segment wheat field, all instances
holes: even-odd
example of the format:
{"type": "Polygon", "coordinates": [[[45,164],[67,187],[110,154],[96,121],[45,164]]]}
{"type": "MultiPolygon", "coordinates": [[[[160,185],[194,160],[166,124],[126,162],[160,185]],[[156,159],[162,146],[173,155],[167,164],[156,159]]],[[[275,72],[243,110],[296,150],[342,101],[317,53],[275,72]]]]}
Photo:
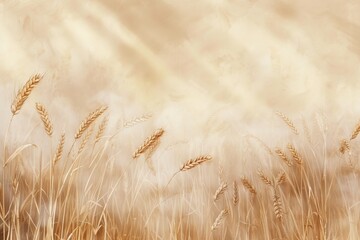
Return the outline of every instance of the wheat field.
{"type": "Polygon", "coordinates": [[[0,1],[0,154],[1,158],[0,205],[0,239],[215,239],[345,239],[360,240],[360,148],[360,108],[359,61],[360,4],[356,1],[329,0],[292,2],[288,1],[176,1],[110,0],[85,2],[79,1],[0,1]]]}

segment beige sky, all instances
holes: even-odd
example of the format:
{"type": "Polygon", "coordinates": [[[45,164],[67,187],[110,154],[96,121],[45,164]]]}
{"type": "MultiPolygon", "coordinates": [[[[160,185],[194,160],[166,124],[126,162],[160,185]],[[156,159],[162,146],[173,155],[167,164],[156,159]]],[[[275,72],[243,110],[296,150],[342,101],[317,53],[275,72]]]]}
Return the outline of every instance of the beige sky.
{"type": "MultiPolygon", "coordinates": [[[[114,113],[126,118],[149,112],[156,112],[159,124],[170,122],[195,128],[221,125],[225,122],[233,124],[240,121],[251,126],[254,120],[263,121],[267,113],[279,110],[291,116],[299,117],[313,111],[328,110],[333,113],[360,113],[359,101],[360,91],[360,2],[351,0],[346,2],[338,0],[322,1],[246,1],[242,0],[216,1],[149,1],[133,0],[111,1],[35,1],[0,1],[0,54],[1,92],[10,100],[16,90],[32,73],[46,73],[43,85],[36,95],[44,101],[51,102],[51,106],[83,114],[93,109],[95,104],[104,103],[118,107],[114,113]]],[[[1,108],[9,103],[2,100],[1,108]]]]}

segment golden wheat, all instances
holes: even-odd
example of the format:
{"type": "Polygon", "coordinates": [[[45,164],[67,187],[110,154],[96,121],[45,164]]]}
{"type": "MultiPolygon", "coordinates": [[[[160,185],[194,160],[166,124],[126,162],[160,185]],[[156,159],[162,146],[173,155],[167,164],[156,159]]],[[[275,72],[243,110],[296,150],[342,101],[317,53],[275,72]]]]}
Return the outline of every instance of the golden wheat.
{"type": "Polygon", "coordinates": [[[83,134],[96,119],[100,116],[107,110],[107,106],[104,106],[100,107],[93,112],[92,112],[83,120],[78,129],[75,135],[75,139],[79,139],[83,134]]]}
{"type": "Polygon", "coordinates": [[[228,213],[228,211],[229,210],[225,209],[223,210],[222,210],[215,220],[211,227],[212,232],[213,231],[217,229],[221,224],[223,221],[225,217],[228,213]]]}
{"type": "Polygon", "coordinates": [[[232,198],[234,206],[235,204],[236,206],[239,201],[239,198],[238,185],[236,181],[234,179],[233,184],[233,198],[232,198]]]}
{"type": "Polygon", "coordinates": [[[162,128],[157,130],[154,133],[144,141],[143,145],[142,145],[134,152],[133,157],[135,159],[138,157],[147,150],[158,141],[161,136],[163,135],[164,131],[162,128]]]}
{"type": "Polygon", "coordinates": [[[299,135],[299,132],[292,121],[285,115],[282,113],[277,111],[276,113],[290,128],[293,132],[294,134],[299,135]]]}
{"type": "Polygon", "coordinates": [[[31,93],[33,89],[37,86],[43,77],[42,75],[37,74],[30,77],[30,78],[22,88],[22,89],[19,90],[15,98],[12,103],[11,108],[12,114],[14,115],[18,114],[24,103],[31,93]]]}
{"type": "Polygon", "coordinates": [[[275,193],[273,195],[273,204],[275,216],[277,219],[281,221],[283,217],[283,213],[282,204],[280,196],[275,193]]]}
{"type": "Polygon", "coordinates": [[[262,181],[267,185],[272,186],[273,184],[272,180],[263,173],[263,171],[259,170],[258,169],[257,173],[262,181]]]}
{"type": "Polygon", "coordinates": [[[349,142],[345,139],[343,139],[342,141],[341,139],[339,150],[340,153],[344,154],[345,152],[350,150],[350,146],[349,142]]]}
{"type": "Polygon", "coordinates": [[[221,184],[216,191],[213,198],[214,198],[214,201],[218,200],[220,197],[220,196],[224,194],[227,189],[228,186],[227,183],[226,184],[225,182],[221,184]]]}
{"type": "Polygon", "coordinates": [[[350,140],[353,140],[359,135],[360,131],[360,122],[359,122],[353,132],[351,136],[350,140]]]}
{"type": "Polygon", "coordinates": [[[245,188],[251,193],[255,195],[256,195],[257,192],[256,191],[254,187],[251,183],[246,177],[242,177],[241,180],[242,183],[245,188]]]}
{"type": "Polygon", "coordinates": [[[286,155],[281,149],[277,148],[276,147],[275,152],[290,168],[293,164],[293,163],[288,159],[286,155]]]}
{"type": "Polygon", "coordinates": [[[152,115],[150,114],[145,114],[147,115],[143,115],[143,116],[132,119],[124,123],[123,126],[125,128],[134,126],[139,123],[146,121],[152,117],[152,115]]]}
{"type": "Polygon", "coordinates": [[[44,126],[46,133],[50,136],[52,136],[53,130],[53,126],[49,118],[48,112],[47,111],[43,105],[39,103],[36,103],[36,107],[37,111],[39,114],[44,126]]]}
{"type": "Polygon", "coordinates": [[[89,128],[85,134],[81,142],[80,146],[78,150],[78,154],[80,154],[82,152],[86,145],[89,139],[93,132],[94,128],[93,126],[94,126],[93,124],[92,127],[89,128]]]}
{"type": "Polygon", "coordinates": [[[186,171],[191,169],[209,160],[211,160],[212,157],[210,156],[200,156],[194,159],[190,159],[188,162],[184,163],[180,169],[180,171],[186,171]]]}
{"type": "Polygon", "coordinates": [[[102,137],[104,134],[106,127],[107,127],[108,119],[109,118],[105,117],[104,118],[100,124],[97,132],[95,138],[95,144],[99,142],[99,141],[102,137]]]}
{"type": "Polygon", "coordinates": [[[56,151],[55,155],[53,159],[53,163],[54,165],[61,159],[64,147],[65,141],[65,134],[62,134],[56,151]]]}
{"type": "Polygon", "coordinates": [[[286,180],[286,175],[284,171],[283,171],[281,172],[280,172],[276,178],[276,185],[279,185],[285,182],[286,180]]]}
{"type": "Polygon", "coordinates": [[[289,143],[287,146],[287,147],[291,154],[294,161],[299,165],[300,165],[304,162],[303,161],[299,154],[295,148],[294,146],[289,143]]]}

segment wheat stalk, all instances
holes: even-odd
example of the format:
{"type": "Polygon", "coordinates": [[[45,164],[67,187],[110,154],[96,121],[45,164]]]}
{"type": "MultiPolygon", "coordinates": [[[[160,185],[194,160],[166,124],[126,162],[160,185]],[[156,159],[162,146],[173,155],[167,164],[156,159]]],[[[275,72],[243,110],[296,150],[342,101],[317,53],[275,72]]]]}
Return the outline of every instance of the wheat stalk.
{"type": "Polygon", "coordinates": [[[104,106],[100,107],[93,112],[92,112],[83,120],[78,129],[75,135],[75,140],[80,138],[83,134],[96,119],[100,116],[107,110],[107,106],[104,106]]]}
{"type": "Polygon", "coordinates": [[[216,191],[213,198],[214,198],[214,201],[218,200],[220,197],[220,196],[224,194],[227,189],[228,186],[226,182],[225,182],[221,184],[216,191]]]}
{"type": "Polygon", "coordinates": [[[262,181],[267,185],[272,186],[273,184],[272,180],[264,174],[262,170],[258,170],[257,173],[262,181]]]}
{"type": "Polygon", "coordinates": [[[13,115],[13,116],[17,114],[18,114],[24,103],[31,93],[33,89],[37,86],[43,77],[39,74],[37,74],[30,77],[30,78],[22,88],[22,89],[19,90],[15,98],[12,103],[11,107],[11,111],[13,115]]]}
{"type": "Polygon", "coordinates": [[[156,175],[156,171],[153,165],[152,160],[151,158],[154,153],[159,146],[160,144],[160,139],[157,141],[152,145],[151,145],[146,153],[145,161],[146,161],[148,167],[153,174],[154,175],[156,175]]]}
{"type": "Polygon", "coordinates": [[[235,204],[236,206],[239,200],[238,185],[236,181],[234,179],[233,184],[233,198],[232,198],[234,206],[235,204]]]}
{"type": "Polygon", "coordinates": [[[98,143],[98,142],[102,137],[103,136],[108,123],[108,117],[104,117],[104,118],[100,124],[97,132],[95,138],[95,144],[98,143]]]}
{"type": "Polygon", "coordinates": [[[211,230],[213,231],[217,229],[223,221],[225,217],[228,213],[228,211],[229,210],[225,209],[223,210],[222,210],[215,220],[212,226],[211,225],[211,230]]]}
{"type": "Polygon", "coordinates": [[[295,148],[294,146],[289,143],[287,146],[288,149],[291,153],[293,159],[298,165],[302,165],[303,161],[299,154],[295,148]]]}
{"type": "Polygon", "coordinates": [[[293,165],[291,161],[287,158],[286,154],[281,150],[282,149],[277,148],[276,147],[275,152],[290,168],[292,165],[293,165]]]}
{"type": "Polygon", "coordinates": [[[299,135],[299,132],[292,121],[285,115],[282,113],[277,111],[276,113],[290,128],[294,133],[294,134],[299,135]]]}
{"type": "Polygon", "coordinates": [[[65,140],[65,134],[62,134],[56,151],[55,155],[53,159],[53,163],[54,165],[61,159],[63,151],[65,140]]]}
{"type": "Polygon", "coordinates": [[[37,111],[39,114],[44,126],[46,133],[50,136],[52,136],[53,131],[53,127],[51,122],[49,118],[48,112],[47,111],[43,105],[39,103],[36,103],[36,107],[37,111]]]}
{"type": "Polygon", "coordinates": [[[143,145],[142,145],[134,152],[133,157],[135,159],[138,157],[147,150],[158,141],[163,134],[164,132],[164,130],[160,128],[161,129],[156,130],[153,134],[144,141],[143,145]]]}
{"type": "Polygon", "coordinates": [[[350,150],[350,146],[349,142],[345,139],[341,140],[339,149],[340,153],[344,154],[345,152],[350,150]]]}
{"type": "Polygon", "coordinates": [[[242,177],[241,180],[242,183],[245,188],[251,193],[255,195],[256,195],[257,192],[256,191],[254,187],[251,183],[246,177],[242,177]]]}

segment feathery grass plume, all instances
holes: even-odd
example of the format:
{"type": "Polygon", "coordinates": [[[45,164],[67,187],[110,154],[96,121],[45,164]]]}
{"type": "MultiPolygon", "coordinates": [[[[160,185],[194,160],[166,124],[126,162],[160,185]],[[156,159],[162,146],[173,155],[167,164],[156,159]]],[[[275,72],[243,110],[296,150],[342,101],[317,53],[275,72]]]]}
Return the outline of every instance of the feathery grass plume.
{"type": "Polygon", "coordinates": [[[223,221],[225,217],[228,213],[228,211],[229,210],[226,209],[222,210],[215,220],[212,226],[211,225],[211,230],[213,231],[217,229],[221,224],[223,221]]]}
{"type": "Polygon", "coordinates": [[[89,114],[83,121],[78,129],[78,130],[75,135],[75,139],[79,139],[83,134],[95,120],[99,117],[106,111],[108,107],[106,106],[102,106],[97,109],[89,114]]]}
{"type": "Polygon", "coordinates": [[[227,189],[228,185],[225,181],[224,183],[222,183],[216,191],[213,198],[214,198],[214,201],[218,200],[220,197],[220,196],[224,194],[227,189]]]}
{"type": "Polygon", "coordinates": [[[211,160],[212,157],[210,156],[200,156],[194,159],[190,159],[188,162],[184,163],[180,169],[180,171],[184,171],[189,170],[209,160],[211,160]]]}
{"type": "Polygon", "coordinates": [[[61,159],[63,152],[64,145],[65,141],[65,134],[62,134],[56,151],[55,155],[53,159],[53,163],[54,165],[61,159]]]}
{"type": "Polygon", "coordinates": [[[233,198],[232,198],[234,206],[235,204],[236,206],[239,201],[239,198],[238,185],[236,181],[234,179],[233,184],[233,198]]]}
{"type": "Polygon", "coordinates": [[[15,98],[12,103],[11,107],[11,111],[13,115],[19,114],[18,113],[26,100],[28,98],[32,91],[39,83],[43,77],[39,74],[37,74],[30,77],[30,78],[22,88],[22,89],[19,90],[15,98]]]}
{"type": "Polygon", "coordinates": [[[286,155],[281,149],[277,148],[276,147],[275,152],[290,168],[293,164],[293,163],[288,159],[286,155]]]}
{"type": "Polygon", "coordinates": [[[304,162],[303,161],[299,154],[293,145],[289,143],[287,146],[288,149],[291,153],[293,160],[299,165],[300,165],[304,162]]]}
{"type": "Polygon", "coordinates": [[[273,198],[273,204],[275,216],[278,220],[282,221],[283,217],[283,211],[281,199],[279,195],[276,194],[278,193],[274,193],[273,198]]]}
{"type": "Polygon", "coordinates": [[[345,152],[350,150],[350,146],[349,142],[345,139],[341,140],[340,143],[339,152],[342,154],[346,153],[345,152]]]}
{"type": "Polygon", "coordinates": [[[163,135],[164,131],[161,127],[160,129],[156,130],[153,134],[144,141],[143,145],[142,145],[135,151],[133,155],[133,159],[135,159],[138,157],[147,150],[159,140],[162,135],[163,135]]]}
{"type": "Polygon", "coordinates": [[[46,133],[50,136],[52,136],[53,131],[53,127],[51,122],[49,118],[48,112],[47,111],[43,105],[39,103],[36,103],[36,107],[37,111],[39,114],[42,121],[43,122],[46,133]]]}
{"type": "Polygon", "coordinates": [[[279,185],[285,182],[286,180],[286,175],[284,171],[283,171],[281,172],[280,172],[276,178],[276,185],[279,185]]]}
{"type": "Polygon", "coordinates": [[[145,121],[151,118],[152,116],[151,114],[148,114],[144,115],[140,117],[134,118],[129,121],[125,122],[123,125],[124,128],[131,127],[137,124],[145,121]]]}
{"type": "Polygon", "coordinates": [[[105,130],[107,126],[108,121],[108,117],[104,117],[102,121],[99,126],[98,130],[95,137],[95,144],[99,142],[99,141],[102,137],[104,134],[105,130]]]}
{"type": "Polygon", "coordinates": [[[80,154],[82,152],[86,145],[89,139],[92,134],[94,129],[94,125],[92,125],[87,131],[84,136],[81,142],[80,146],[78,150],[78,154],[80,154]]]}
{"type": "Polygon", "coordinates": [[[276,113],[290,128],[293,132],[294,134],[299,135],[299,132],[293,123],[287,116],[282,113],[278,111],[276,113]]]}
{"type": "Polygon", "coordinates": [[[272,186],[273,184],[272,180],[264,174],[262,170],[258,170],[257,173],[262,181],[267,185],[272,186]]]}
{"type": "Polygon", "coordinates": [[[255,195],[256,195],[257,192],[256,191],[254,187],[251,183],[246,177],[242,177],[241,180],[242,183],[245,188],[251,193],[255,195]]]}

